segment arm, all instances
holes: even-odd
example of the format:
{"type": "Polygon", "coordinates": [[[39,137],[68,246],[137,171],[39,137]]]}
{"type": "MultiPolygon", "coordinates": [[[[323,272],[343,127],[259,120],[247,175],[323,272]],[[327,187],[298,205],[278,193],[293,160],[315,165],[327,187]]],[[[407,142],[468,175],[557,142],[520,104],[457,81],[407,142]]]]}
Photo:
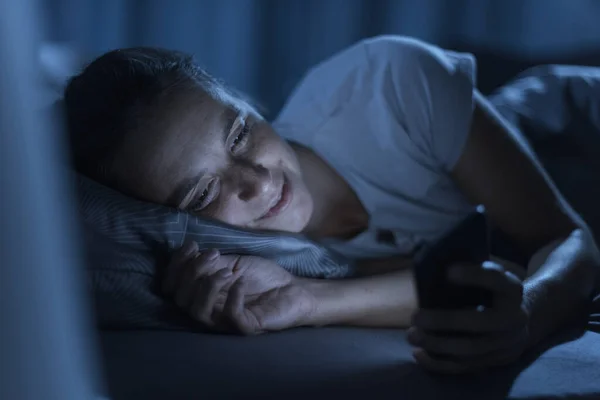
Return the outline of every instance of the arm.
{"type": "Polygon", "coordinates": [[[524,283],[524,303],[530,315],[530,345],[535,343],[569,321],[576,311],[583,309],[590,299],[600,266],[597,247],[588,228],[562,197],[523,140],[510,128],[480,94],[476,93],[476,105],[469,137],[462,154],[452,172],[453,177],[473,202],[484,204],[492,219],[502,230],[513,237],[532,257],[528,267],[528,276],[524,283]]]}
{"type": "Polygon", "coordinates": [[[593,292],[598,290],[596,285],[599,274],[593,267],[597,267],[598,263],[597,251],[589,233],[581,229],[576,229],[566,238],[560,238],[541,249],[533,256],[528,266],[528,277],[524,283],[524,301],[530,315],[529,334],[529,346],[536,344],[545,337],[569,322],[583,316],[586,311],[593,292]]]}
{"type": "MultiPolygon", "coordinates": [[[[532,256],[524,286],[525,305],[530,314],[530,336],[532,345],[567,322],[574,314],[573,310],[581,310],[590,299],[599,268],[598,250],[587,227],[563,199],[529,150],[492,109],[481,95],[477,93],[473,122],[464,150],[451,175],[474,203],[484,204],[493,221],[526,249],[532,256]]],[[[335,324],[383,327],[409,327],[411,314],[417,309],[415,290],[410,269],[344,281],[303,281],[315,297],[318,305],[308,324],[320,325],[335,324]]]]}
{"type": "Polygon", "coordinates": [[[316,306],[314,310],[303,324],[316,326],[327,325],[343,325],[390,328],[405,328],[409,326],[411,317],[417,307],[416,294],[410,269],[353,279],[334,281],[303,279],[300,283],[314,296],[316,306]]]}

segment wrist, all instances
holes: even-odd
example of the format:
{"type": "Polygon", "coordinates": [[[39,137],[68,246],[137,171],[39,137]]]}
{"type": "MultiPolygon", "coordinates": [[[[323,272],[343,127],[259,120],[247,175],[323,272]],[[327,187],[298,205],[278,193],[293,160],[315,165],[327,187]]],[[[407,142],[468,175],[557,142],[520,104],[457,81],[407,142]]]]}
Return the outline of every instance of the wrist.
{"type": "Polygon", "coordinates": [[[551,279],[534,279],[525,282],[524,286],[523,305],[529,316],[528,328],[529,338],[528,347],[531,347],[563,328],[569,327],[582,320],[587,311],[587,300],[570,290],[568,286],[558,281],[551,279]]]}
{"type": "Polygon", "coordinates": [[[298,278],[293,283],[301,287],[311,303],[310,312],[306,314],[302,322],[302,326],[322,326],[343,323],[343,291],[344,283],[340,281],[319,279],[314,279],[298,278]]]}

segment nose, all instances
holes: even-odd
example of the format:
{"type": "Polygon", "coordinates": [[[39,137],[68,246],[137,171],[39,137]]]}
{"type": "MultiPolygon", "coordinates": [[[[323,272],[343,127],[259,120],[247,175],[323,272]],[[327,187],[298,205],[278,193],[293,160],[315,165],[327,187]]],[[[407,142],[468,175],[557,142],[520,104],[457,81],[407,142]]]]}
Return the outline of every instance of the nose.
{"type": "Polygon", "coordinates": [[[238,196],[240,200],[248,202],[254,198],[261,197],[271,192],[272,191],[273,181],[270,170],[259,164],[256,164],[249,161],[240,160],[232,172],[233,172],[237,185],[238,196]]]}

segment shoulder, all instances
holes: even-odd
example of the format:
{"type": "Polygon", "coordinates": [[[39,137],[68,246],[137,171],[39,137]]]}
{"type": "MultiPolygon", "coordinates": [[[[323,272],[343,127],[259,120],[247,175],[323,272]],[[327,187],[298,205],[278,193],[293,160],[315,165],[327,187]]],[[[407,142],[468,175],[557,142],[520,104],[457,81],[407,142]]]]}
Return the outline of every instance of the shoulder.
{"type": "Polygon", "coordinates": [[[455,77],[459,79],[464,78],[474,84],[476,68],[474,57],[470,54],[449,51],[417,39],[399,35],[383,35],[362,40],[319,63],[307,71],[288,99],[281,113],[280,118],[291,112],[297,113],[300,108],[323,114],[332,113],[359,95],[372,94],[382,89],[389,90],[389,85],[382,87],[381,83],[390,83],[395,89],[418,82],[422,84],[429,80],[436,80],[455,77]]]}
{"type": "Polygon", "coordinates": [[[458,64],[475,64],[475,59],[470,53],[461,53],[445,49],[433,44],[414,38],[404,36],[392,35],[384,35],[366,39],[361,42],[362,45],[371,65],[381,63],[400,62],[407,66],[417,66],[431,64],[440,64],[447,67],[455,66],[458,64]]]}
{"type": "Polygon", "coordinates": [[[373,78],[377,78],[379,72],[400,73],[407,78],[413,78],[412,74],[418,74],[429,79],[428,73],[443,73],[458,76],[462,74],[473,80],[476,72],[476,64],[474,55],[447,50],[435,45],[410,37],[395,35],[383,35],[361,40],[352,46],[335,54],[309,70],[305,76],[301,85],[318,91],[322,93],[323,89],[335,90],[344,87],[348,93],[371,85],[373,78]]]}
{"type": "Polygon", "coordinates": [[[318,124],[318,120],[327,117],[343,106],[355,95],[362,90],[362,86],[368,73],[369,64],[364,42],[361,41],[335,54],[313,66],[305,73],[288,98],[276,121],[280,123],[300,122],[318,124]]]}
{"type": "Polygon", "coordinates": [[[368,123],[377,125],[363,128],[376,133],[387,142],[393,130],[395,140],[404,140],[405,136],[418,147],[424,149],[433,147],[430,136],[441,130],[448,135],[458,135],[463,122],[469,119],[476,71],[475,58],[470,54],[450,51],[417,39],[402,36],[386,35],[365,39],[338,53],[310,69],[292,94],[274,123],[276,129],[287,139],[311,145],[323,126],[342,119],[347,132],[349,123],[355,129],[368,123]],[[447,129],[451,121],[461,121],[456,132],[447,129]],[[401,126],[403,134],[399,133],[397,125],[401,126]]]}
{"type": "Polygon", "coordinates": [[[381,81],[390,84],[382,86],[386,90],[393,90],[394,94],[401,98],[405,95],[411,98],[420,97],[427,99],[439,92],[443,93],[458,87],[466,87],[473,88],[476,80],[476,61],[473,54],[451,51],[417,39],[400,36],[381,36],[363,41],[369,64],[369,72],[374,83],[381,81]]]}

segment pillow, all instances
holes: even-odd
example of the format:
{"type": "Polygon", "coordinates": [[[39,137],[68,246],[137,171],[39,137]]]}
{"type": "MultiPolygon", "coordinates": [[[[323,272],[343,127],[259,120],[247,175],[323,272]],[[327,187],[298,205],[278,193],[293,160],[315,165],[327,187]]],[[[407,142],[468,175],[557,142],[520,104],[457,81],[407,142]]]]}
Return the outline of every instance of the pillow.
{"type": "Polygon", "coordinates": [[[163,301],[156,284],[160,279],[161,267],[167,264],[169,251],[179,247],[187,240],[197,241],[201,250],[217,247],[223,254],[248,254],[273,259],[293,274],[300,276],[323,278],[339,278],[351,275],[352,267],[350,261],[301,235],[253,231],[234,228],[219,222],[198,217],[170,208],[134,200],[83,176],[77,174],[77,191],[83,226],[85,245],[99,324],[105,328],[176,328],[189,323],[167,302],[163,301]]]}
{"type": "Polygon", "coordinates": [[[572,66],[550,65],[537,67],[528,70],[490,96],[490,100],[502,115],[520,131],[543,165],[558,188],[568,201],[589,225],[600,244],[600,68],[572,66]]]}

